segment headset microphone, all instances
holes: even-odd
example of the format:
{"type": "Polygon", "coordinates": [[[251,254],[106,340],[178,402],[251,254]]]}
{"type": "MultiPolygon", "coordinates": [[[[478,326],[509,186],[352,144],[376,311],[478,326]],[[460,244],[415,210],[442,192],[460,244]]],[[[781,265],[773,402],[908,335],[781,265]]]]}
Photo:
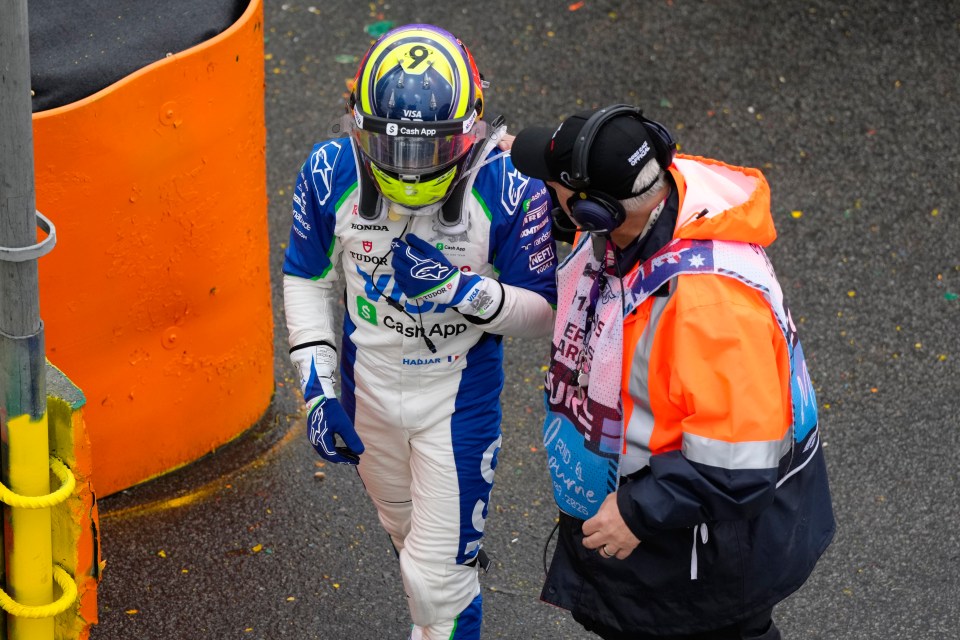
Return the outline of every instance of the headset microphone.
{"type": "MultiPolygon", "coordinates": [[[[575,240],[576,234],[579,230],[576,224],[560,206],[555,206],[551,211],[552,223],[552,232],[555,239],[572,245],[575,240]]],[[[553,200],[557,200],[555,193],[553,191],[553,200]]]]}

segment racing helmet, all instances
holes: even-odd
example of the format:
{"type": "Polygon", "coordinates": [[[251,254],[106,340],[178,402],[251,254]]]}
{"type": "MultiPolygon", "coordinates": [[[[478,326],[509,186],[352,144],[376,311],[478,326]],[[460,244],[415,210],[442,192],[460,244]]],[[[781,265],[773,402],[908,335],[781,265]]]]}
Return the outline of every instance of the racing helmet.
{"type": "Polygon", "coordinates": [[[395,28],[382,35],[368,50],[358,68],[345,119],[348,128],[360,151],[378,191],[387,199],[412,211],[444,201],[457,180],[475,142],[486,136],[486,124],[482,122],[484,85],[471,54],[459,39],[443,29],[428,24],[412,24],[395,28]]]}

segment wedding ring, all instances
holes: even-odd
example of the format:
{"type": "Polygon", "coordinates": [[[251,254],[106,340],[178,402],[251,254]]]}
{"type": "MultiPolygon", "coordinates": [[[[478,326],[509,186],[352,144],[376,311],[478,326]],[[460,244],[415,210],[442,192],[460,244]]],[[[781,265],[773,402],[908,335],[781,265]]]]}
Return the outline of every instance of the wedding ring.
{"type": "Polygon", "coordinates": [[[605,543],[600,549],[600,555],[606,558],[611,558],[616,554],[612,554],[607,551],[605,543]]]}

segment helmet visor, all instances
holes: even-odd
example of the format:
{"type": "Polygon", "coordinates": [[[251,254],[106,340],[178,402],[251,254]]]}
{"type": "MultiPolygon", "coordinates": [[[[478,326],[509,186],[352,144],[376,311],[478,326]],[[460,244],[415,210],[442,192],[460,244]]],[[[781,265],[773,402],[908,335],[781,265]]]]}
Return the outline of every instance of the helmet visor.
{"type": "Polygon", "coordinates": [[[391,120],[360,114],[355,111],[353,115],[347,114],[342,124],[342,129],[349,130],[365,157],[378,166],[388,171],[402,175],[418,175],[431,172],[450,165],[465,155],[479,138],[486,137],[486,123],[477,119],[475,113],[464,119],[432,122],[391,120]]]}

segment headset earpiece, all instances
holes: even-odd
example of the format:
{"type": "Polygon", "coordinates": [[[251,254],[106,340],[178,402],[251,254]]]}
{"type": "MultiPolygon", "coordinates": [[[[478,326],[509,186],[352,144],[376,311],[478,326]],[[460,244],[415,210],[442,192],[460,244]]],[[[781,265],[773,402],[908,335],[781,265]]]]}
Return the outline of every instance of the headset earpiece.
{"type": "Polygon", "coordinates": [[[625,221],[626,213],[619,201],[603,192],[592,190],[582,190],[575,193],[569,198],[567,203],[570,216],[576,223],[580,229],[598,233],[609,233],[621,225],[625,221]]]}
{"type": "Polygon", "coordinates": [[[640,116],[640,120],[644,125],[652,141],[656,155],[656,160],[663,171],[672,164],[677,150],[677,145],[670,133],[664,126],[657,122],[640,116]]]}

